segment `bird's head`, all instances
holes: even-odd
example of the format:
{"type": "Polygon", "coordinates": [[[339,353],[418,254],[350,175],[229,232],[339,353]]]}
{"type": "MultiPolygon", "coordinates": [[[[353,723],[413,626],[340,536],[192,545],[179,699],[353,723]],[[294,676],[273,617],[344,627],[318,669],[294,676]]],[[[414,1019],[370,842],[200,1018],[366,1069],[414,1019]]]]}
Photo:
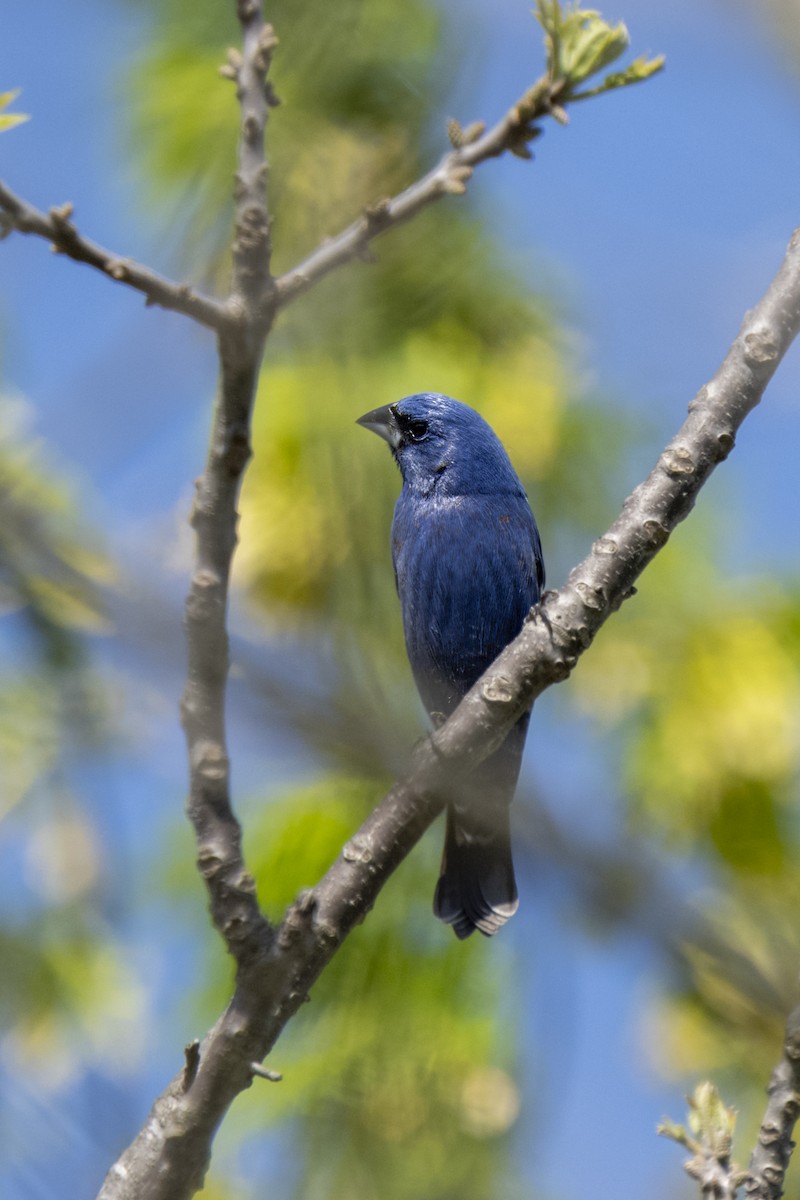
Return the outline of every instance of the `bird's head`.
{"type": "Polygon", "coordinates": [[[440,495],[522,493],[522,488],[504,449],[493,430],[474,409],[446,395],[429,392],[415,394],[365,414],[357,422],[386,440],[400,468],[404,482],[412,491],[427,494],[435,492],[440,495]]]}

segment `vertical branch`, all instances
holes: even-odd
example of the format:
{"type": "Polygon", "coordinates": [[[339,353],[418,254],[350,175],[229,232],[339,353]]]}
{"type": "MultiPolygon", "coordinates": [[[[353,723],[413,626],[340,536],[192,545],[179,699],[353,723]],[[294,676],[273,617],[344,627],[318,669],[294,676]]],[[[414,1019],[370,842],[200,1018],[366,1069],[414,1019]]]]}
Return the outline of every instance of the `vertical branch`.
{"type": "Polygon", "coordinates": [[[784,1180],[794,1146],[792,1134],[800,1112],[800,1007],[796,1007],[787,1018],[782,1057],[773,1073],[768,1086],[768,1105],[759,1130],[758,1142],[751,1156],[745,1189],[748,1200],[779,1200],[783,1193],[784,1180]]]}
{"type": "Polygon", "coordinates": [[[236,210],[235,239],[233,249],[233,293],[249,310],[245,315],[253,326],[263,325],[262,334],[266,333],[271,321],[270,309],[274,286],[270,273],[271,225],[267,202],[268,167],[264,146],[269,107],[277,101],[267,82],[267,75],[277,40],[272,27],[264,21],[261,0],[237,0],[237,10],[243,32],[243,52],[235,67],[238,99],[241,110],[241,119],[235,194],[236,210]]]}
{"type": "Polygon", "coordinates": [[[271,942],[271,929],[258,908],[254,882],[242,862],[241,831],[230,800],[230,768],[225,731],[225,694],[229,661],[227,618],[230,570],[237,539],[237,503],[243,473],[251,454],[250,437],[251,417],[265,340],[274,316],[274,284],[270,271],[270,220],[267,201],[267,167],[264,140],[269,108],[274,99],[266,78],[276,41],[272,27],[264,21],[261,0],[237,0],[237,11],[243,31],[243,53],[231,52],[226,73],[235,78],[241,113],[235,193],[236,218],[233,252],[233,285],[228,307],[232,320],[219,336],[220,374],[209,449],[204,474],[198,479],[191,521],[196,537],[195,560],[186,607],[188,674],[181,707],[189,757],[190,791],[187,810],[196,834],[199,867],[209,889],[213,921],[239,965],[264,955],[271,942]]]}

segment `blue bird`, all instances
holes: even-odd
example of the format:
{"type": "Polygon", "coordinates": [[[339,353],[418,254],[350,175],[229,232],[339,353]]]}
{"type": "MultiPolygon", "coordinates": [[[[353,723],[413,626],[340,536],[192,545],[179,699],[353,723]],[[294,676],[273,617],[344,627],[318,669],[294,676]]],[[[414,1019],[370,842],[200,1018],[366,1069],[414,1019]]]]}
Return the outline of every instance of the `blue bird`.
{"type": "MultiPolygon", "coordinates": [[[[450,715],[464,695],[509,642],[520,632],[525,618],[544,588],[544,566],[538,529],[525,492],[498,437],[475,410],[445,395],[426,391],[362,415],[357,422],[386,439],[404,480],[392,523],[392,552],[408,657],[419,693],[434,725],[450,715]]],[[[518,909],[518,896],[511,853],[509,808],[515,792],[529,719],[528,712],[516,724],[501,747],[480,764],[460,786],[458,796],[448,796],[444,851],[433,911],[463,939],[476,929],[491,937],[518,909]]]]}

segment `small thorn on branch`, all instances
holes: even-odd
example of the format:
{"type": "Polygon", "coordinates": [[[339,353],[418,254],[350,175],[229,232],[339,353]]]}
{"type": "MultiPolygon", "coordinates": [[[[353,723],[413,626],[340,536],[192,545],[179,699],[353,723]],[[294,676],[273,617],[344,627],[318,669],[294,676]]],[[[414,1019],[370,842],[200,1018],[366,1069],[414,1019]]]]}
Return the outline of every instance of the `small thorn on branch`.
{"type": "Polygon", "coordinates": [[[270,1070],[253,1061],[250,1065],[250,1071],[254,1077],[262,1078],[271,1082],[281,1082],[284,1076],[278,1072],[270,1070]]]}
{"type": "Polygon", "coordinates": [[[391,221],[391,202],[388,197],[384,197],[364,207],[364,215],[367,231],[370,236],[374,236],[389,225],[391,221]]]}
{"type": "Polygon", "coordinates": [[[70,220],[74,213],[74,205],[70,202],[66,202],[59,206],[53,207],[49,210],[49,214],[54,224],[59,227],[70,228],[70,220]]]}
{"type": "Polygon", "coordinates": [[[286,914],[278,934],[279,945],[284,949],[291,945],[310,929],[317,905],[317,898],[313,889],[303,889],[286,914]]]}
{"type": "Polygon", "coordinates": [[[189,1090],[196,1076],[200,1060],[200,1043],[198,1039],[195,1039],[184,1047],[185,1060],[185,1065],[182,1078],[182,1085],[184,1092],[189,1090]]]}

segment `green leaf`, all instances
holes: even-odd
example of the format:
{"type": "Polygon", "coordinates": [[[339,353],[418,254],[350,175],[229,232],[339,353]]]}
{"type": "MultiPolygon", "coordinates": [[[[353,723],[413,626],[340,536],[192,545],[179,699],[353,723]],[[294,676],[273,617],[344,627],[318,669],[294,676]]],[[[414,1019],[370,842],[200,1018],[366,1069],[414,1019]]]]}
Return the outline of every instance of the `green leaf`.
{"type": "Polygon", "coordinates": [[[669,1118],[664,1118],[664,1120],[657,1125],[656,1131],[659,1136],[665,1137],[695,1152],[698,1146],[689,1135],[685,1127],[677,1124],[669,1118]]]}
{"type": "Polygon", "coordinates": [[[657,1126],[657,1133],[684,1146],[695,1153],[705,1150],[720,1159],[730,1154],[731,1143],[736,1123],[736,1111],[726,1106],[714,1084],[706,1080],[697,1086],[687,1099],[689,1106],[687,1121],[688,1129],[667,1118],[657,1126]]]}
{"type": "Polygon", "coordinates": [[[610,74],[599,85],[587,91],[578,93],[573,90],[584,81],[604,70],[619,58],[629,46],[629,33],[623,22],[613,25],[604,20],[597,10],[583,9],[577,3],[562,10],[559,0],[539,0],[536,15],[545,32],[550,80],[565,85],[564,99],[582,99],[644,80],[664,66],[663,56],[650,60],[640,57],[624,70],[610,74]]]}
{"type": "Polygon", "coordinates": [[[714,1084],[707,1081],[698,1085],[688,1099],[689,1103],[688,1122],[689,1129],[700,1138],[701,1142],[718,1154],[728,1154],[736,1123],[736,1110],[726,1106],[714,1084]]]}
{"type": "Polygon", "coordinates": [[[665,64],[665,55],[660,55],[653,59],[647,60],[642,56],[638,58],[622,71],[610,74],[597,86],[584,92],[572,94],[571,100],[581,100],[643,81],[662,70],[665,64]]]}

